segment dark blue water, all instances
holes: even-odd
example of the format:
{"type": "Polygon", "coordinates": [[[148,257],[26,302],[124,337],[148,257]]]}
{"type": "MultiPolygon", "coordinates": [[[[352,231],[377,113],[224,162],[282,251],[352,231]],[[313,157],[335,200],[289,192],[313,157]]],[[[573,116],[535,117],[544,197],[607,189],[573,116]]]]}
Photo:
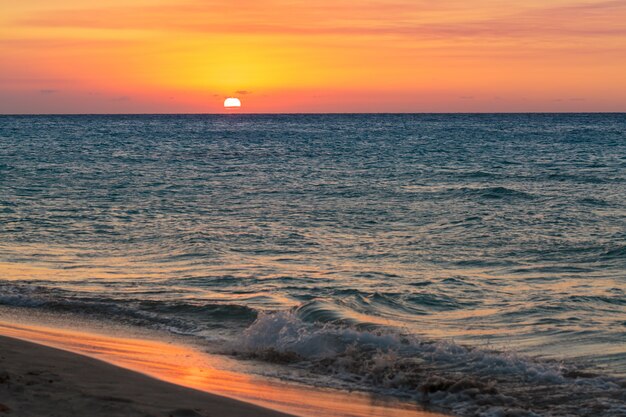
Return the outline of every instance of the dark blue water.
{"type": "MultiPolygon", "coordinates": [[[[373,368],[322,366],[318,359],[346,357],[346,345],[373,346],[399,356],[378,361],[394,367],[435,347],[449,365],[453,349],[459,362],[454,371],[483,381],[494,377],[493,364],[505,356],[507,379],[524,374],[517,361],[542,375],[565,378],[574,366],[613,376],[626,375],[626,118],[624,114],[528,115],[286,115],[82,116],[0,117],[0,303],[7,306],[93,316],[202,338],[214,345],[243,347],[259,360],[267,350],[298,355],[293,365],[356,384],[348,375],[360,375],[359,387],[392,389],[396,395],[409,395],[415,384],[390,383],[373,377],[373,368]],[[492,350],[501,352],[488,359],[476,357],[492,350]],[[381,332],[396,335],[383,342],[381,332]],[[543,359],[563,361],[558,366],[543,359]]],[[[440,403],[463,415],[477,410],[448,397],[440,403]]]]}

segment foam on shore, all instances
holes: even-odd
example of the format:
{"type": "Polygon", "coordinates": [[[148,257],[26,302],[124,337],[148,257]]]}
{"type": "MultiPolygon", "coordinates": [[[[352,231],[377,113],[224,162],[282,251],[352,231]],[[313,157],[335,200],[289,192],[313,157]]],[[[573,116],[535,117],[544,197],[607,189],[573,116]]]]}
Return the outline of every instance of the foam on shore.
{"type": "Polygon", "coordinates": [[[234,351],[251,358],[280,363],[288,363],[293,367],[308,371],[311,382],[326,386],[342,386],[407,398],[422,404],[459,415],[500,416],[534,416],[587,415],[622,416],[626,414],[626,379],[590,373],[572,363],[550,361],[521,356],[515,353],[466,347],[447,341],[432,341],[386,329],[362,330],[330,323],[324,324],[305,322],[298,316],[297,311],[262,315],[231,347],[234,351]]]}
{"type": "MultiPolygon", "coordinates": [[[[287,383],[234,370],[240,364],[225,357],[209,355],[194,347],[172,342],[106,335],[97,333],[71,330],[55,327],[46,327],[29,324],[0,322],[0,334],[63,349],[92,357],[172,383],[303,417],[323,416],[344,417],[382,417],[391,415],[401,417],[439,417],[435,414],[423,411],[416,405],[390,398],[325,389],[287,383]]],[[[7,363],[17,363],[16,370],[29,371],[32,367],[28,356],[20,357],[17,350],[12,358],[5,358],[0,364],[0,369],[7,363]]],[[[59,359],[51,359],[47,362],[59,368],[64,368],[65,357],[75,360],[75,355],[67,354],[59,359]]],[[[101,370],[91,370],[88,362],[78,374],[97,376],[101,370]]],[[[90,388],[90,381],[74,380],[74,384],[82,388],[90,388]]],[[[216,414],[224,416],[260,416],[265,414],[216,414]]],[[[40,400],[52,407],[57,403],[54,398],[44,399],[40,400]]],[[[45,362],[45,356],[37,356],[37,363],[45,362]]],[[[124,388],[125,381],[116,381],[124,388]]],[[[129,387],[130,396],[132,401],[132,387],[129,387]]],[[[85,411],[85,415],[98,415],[85,411]]],[[[70,412],[60,415],[75,415],[70,412]]]]}

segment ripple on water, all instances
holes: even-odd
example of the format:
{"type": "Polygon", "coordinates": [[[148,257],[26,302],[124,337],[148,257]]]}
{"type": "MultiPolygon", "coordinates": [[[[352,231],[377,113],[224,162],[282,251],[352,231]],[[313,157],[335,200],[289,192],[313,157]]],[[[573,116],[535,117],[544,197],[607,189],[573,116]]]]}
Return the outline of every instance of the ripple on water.
{"type": "Polygon", "coordinates": [[[324,360],[297,352],[295,364],[327,378],[431,401],[458,413],[487,412],[497,415],[507,398],[524,405],[535,389],[528,382],[546,374],[546,405],[538,414],[569,414],[573,408],[619,414],[614,398],[623,394],[609,377],[574,379],[583,366],[600,367],[603,375],[626,371],[624,273],[626,266],[626,141],[626,122],[622,115],[307,115],[0,117],[0,305],[65,314],[81,314],[208,339],[238,340],[245,328],[251,338],[273,320],[284,324],[267,327],[275,351],[289,355],[289,336],[313,349],[340,349],[324,360]],[[563,360],[567,371],[552,363],[514,357],[508,351],[563,360]],[[384,350],[369,351],[357,343],[353,352],[335,338],[367,343],[384,350]],[[557,406],[559,394],[568,400],[557,406]],[[416,355],[402,353],[405,346],[416,355]]]}

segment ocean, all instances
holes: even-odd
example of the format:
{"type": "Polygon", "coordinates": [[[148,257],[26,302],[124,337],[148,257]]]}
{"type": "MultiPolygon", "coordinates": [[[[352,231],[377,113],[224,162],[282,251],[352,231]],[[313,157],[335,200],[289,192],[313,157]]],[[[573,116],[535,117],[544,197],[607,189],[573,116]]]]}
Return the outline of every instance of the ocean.
{"type": "Polygon", "coordinates": [[[226,115],[0,116],[0,305],[30,312],[71,315],[151,329],[203,342],[213,352],[266,363],[261,369],[300,382],[406,398],[459,415],[583,415],[626,416],[626,114],[504,114],[226,115]]]}

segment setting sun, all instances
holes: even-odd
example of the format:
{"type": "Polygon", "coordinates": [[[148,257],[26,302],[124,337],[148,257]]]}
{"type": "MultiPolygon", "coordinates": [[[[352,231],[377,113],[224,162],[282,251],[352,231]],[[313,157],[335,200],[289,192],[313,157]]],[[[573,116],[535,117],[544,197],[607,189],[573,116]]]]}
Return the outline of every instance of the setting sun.
{"type": "Polygon", "coordinates": [[[224,102],[224,108],[228,109],[239,108],[241,107],[241,101],[237,98],[227,98],[224,102]]]}

